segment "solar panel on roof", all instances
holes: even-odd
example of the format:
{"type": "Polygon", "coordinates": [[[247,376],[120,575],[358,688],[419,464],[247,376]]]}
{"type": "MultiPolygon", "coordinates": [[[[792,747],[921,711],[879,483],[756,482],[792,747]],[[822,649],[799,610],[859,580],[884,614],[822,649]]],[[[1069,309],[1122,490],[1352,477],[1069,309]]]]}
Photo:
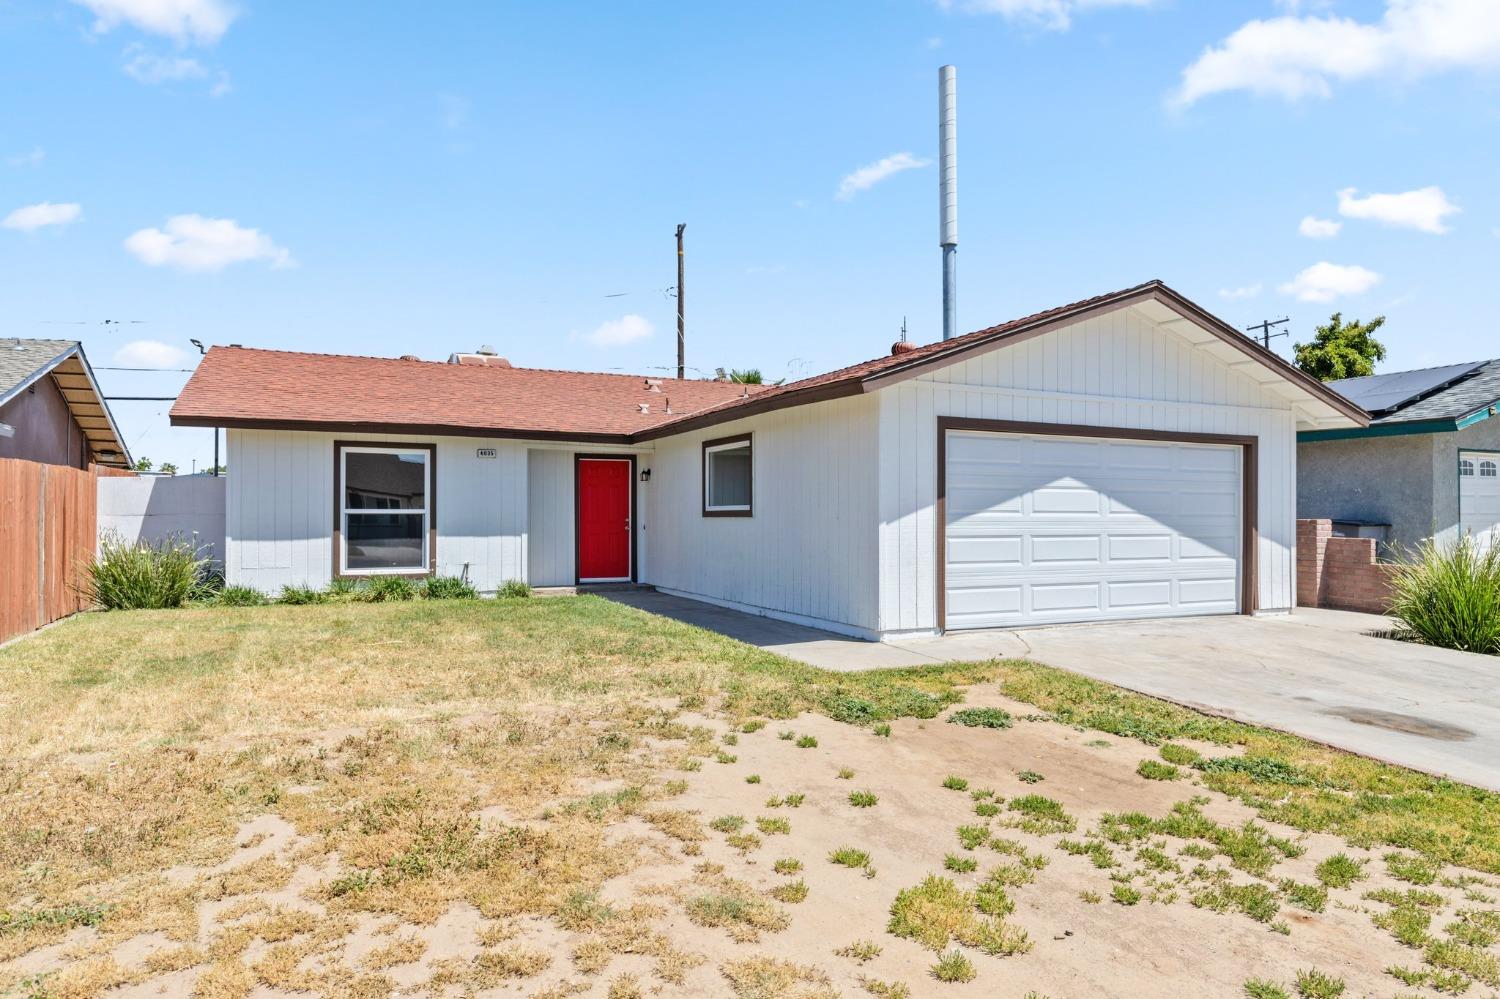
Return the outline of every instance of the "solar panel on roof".
{"type": "Polygon", "coordinates": [[[1334,381],[1327,385],[1372,414],[1385,413],[1446,387],[1474,373],[1486,363],[1481,361],[1418,370],[1352,378],[1334,381]]]}

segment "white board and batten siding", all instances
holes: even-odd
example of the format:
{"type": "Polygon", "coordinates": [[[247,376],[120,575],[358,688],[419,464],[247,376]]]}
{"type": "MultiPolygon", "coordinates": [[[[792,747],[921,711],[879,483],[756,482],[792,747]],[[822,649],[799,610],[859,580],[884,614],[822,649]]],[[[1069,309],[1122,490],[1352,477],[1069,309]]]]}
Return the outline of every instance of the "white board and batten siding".
{"type": "Polygon", "coordinates": [[[944,416],[1202,434],[1252,436],[1258,440],[1258,536],[1256,558],[1259,608],[1262,612],[1290,609],[1295,591],[1295,415],[1288,399],[1261,386],[1224,360],[1223,351],[1201,348],[1132,307],[1091,318],[1032,339],[930,371],[877,392],[879,433],[879,630],[888,635],[937,629],[937,419],[944,416]]]}
{"type": "Polygon", "coordinates": [[[662,590],[860,637],[877,636],[877,402],[866,396],[790,408],[656,441],[654,454],[643,460],[652,468],[653,503],[646,508],[652,567],[644,579],[662,590]],[[706,517],[702,516],[702,442],[748,432],[753,434],[753,517],[706,517]]]}
{"type": "Polygon", "coordinates": [[[527,448],[523,442],[474,438],[231,429],[227,432],[226,575],[229,581],[274,594],[284,585],[326,586],[332,577],[332,545],[334,497],[333,452],[335,440],[436,444],[437,568],[439,575],[465,575],[480,590],[491,591],[508,579],[524,579],[527,565],[527,448]],[[494,458],[477,458],[480,448],[495,450],[494,458]]]}

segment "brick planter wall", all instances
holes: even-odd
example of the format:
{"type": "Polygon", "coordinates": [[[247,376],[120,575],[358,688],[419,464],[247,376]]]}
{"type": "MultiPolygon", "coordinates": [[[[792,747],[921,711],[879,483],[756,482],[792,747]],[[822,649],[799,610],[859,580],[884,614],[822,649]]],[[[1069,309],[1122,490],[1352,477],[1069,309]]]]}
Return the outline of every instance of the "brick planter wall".
{"type": "Polygon", "coordinates": [[[1298,520],[1297,544],[1298,590],[1298,606],[1313,606],[1384,614],[1389,606],[1391,565],[1376,561],[1376,543],[1374,539],[1333,537],[1331,520],[1298,520]]]}

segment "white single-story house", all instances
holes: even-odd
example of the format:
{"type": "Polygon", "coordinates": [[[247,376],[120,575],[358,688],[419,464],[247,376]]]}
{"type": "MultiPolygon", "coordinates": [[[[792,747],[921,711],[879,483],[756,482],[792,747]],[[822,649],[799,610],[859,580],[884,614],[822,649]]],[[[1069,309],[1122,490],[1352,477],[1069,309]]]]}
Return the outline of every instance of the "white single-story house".
{"type": "Polygon", "coordinates": [[[171,411],[173,425],[228,428],[227,579],[274,593],[282,586],[385,573],[463,575],[484,591],[516,578],[539,586],[633,580],[663,591],[870,639],[952,630],[1110,619],[1287,611],[1294,603],[1297,432],[1366,426],[1369,414],[1155,280],[935,344],[901,344],[872,361],[776,387],[518,368],[490,355],[455,355],[446,363],[216,347],[210,350],[171,411]]]}

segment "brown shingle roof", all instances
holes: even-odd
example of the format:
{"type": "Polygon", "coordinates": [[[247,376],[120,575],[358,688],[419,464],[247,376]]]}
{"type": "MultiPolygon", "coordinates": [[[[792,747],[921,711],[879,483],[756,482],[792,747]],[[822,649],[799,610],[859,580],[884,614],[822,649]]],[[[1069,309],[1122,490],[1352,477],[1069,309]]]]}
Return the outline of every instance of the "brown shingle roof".
{"type": "Polygon", "coordinates": [[[474,367],[438,363],[224,348],[210,350],[171,411],[173,425],[220,426],[274,426],[398,432],[405,429],[461,434],[629,442],[654,439],[779,408],[863,393],[936,364],[952,363],[968,353],[1016,342],[1096,313],[1146,301],[1159,301],[1363,426],[1369,414],[1156,280],[896,354],[887,355],[781,386],[761,387],[702,381],[663,380],[661,394],[646,392],[644,377],[514,368],[474,367]],[[640,402],[651,402],[649,415],[638,412],[640,402]],[[673,414],[663,411],[670,397],[673,414]]]}
{"type": "Polygon", "coordinates": [[[464,435],[616,440],[757,391],[762,387],[720,382],[661,380],[661,392],[650,392],[645,376],[472,365],[215,346],[207,354],[171,409],[172,424],[185,426],[280,427],[307,429],[440,432],[464,435]]]}

